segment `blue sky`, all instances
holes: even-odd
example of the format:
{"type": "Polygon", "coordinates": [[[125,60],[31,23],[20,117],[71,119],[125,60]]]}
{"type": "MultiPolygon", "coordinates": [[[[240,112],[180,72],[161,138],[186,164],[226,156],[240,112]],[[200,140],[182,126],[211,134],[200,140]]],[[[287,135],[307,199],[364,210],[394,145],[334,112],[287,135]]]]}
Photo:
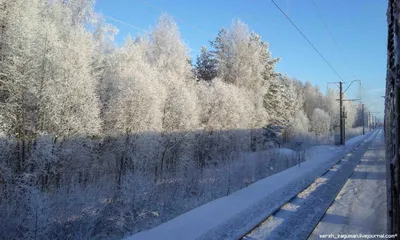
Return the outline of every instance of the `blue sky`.
{"type": "MultiPolygon", "coordinates": [[[[273,56],[281,58],[275,70],[304,81],[309,81],[319,86],[322,92],[326,92],[327,82],[336,82],[340,80],[332,70],[312,48],[274,5],[270,0],[145,0],[160,9],[155,9],[141,0],[97,0],[96,11],[138,27],[148,30],[155,25],[162,10],[177,18],[183,39],[190,48],[199,51],[202,45],[209,46],[209,41],[214,39],[220,27],[229,27],[233,19],[238,18],[248,24],[250,28],[261,35],[270,45],[270,50],[273,56]],[[191,26],[198,27],[201,31],[197,30],[191,26]]],[[[275,0],[337,71],[346,82],[361,78],[363,91],[362,95],[363,101],[367,106],[372,105],[370,110],[380,112],[377,116],[383,117],[383,100],[380,96],[385,95],[386,49],[387,36],[386,17],[387,0],[314,0],[337,43],[340,51],[336,47],[314,7],[311,0],[275,0]]],[[[141,32],[130,27],[108,20],[120,30],[116,40],[120,45],[128,34],[135,35],[141,32]]],[[[357,98],[361,95],[356,83],[347,92],[350,98],[357,98]]],[[[194,51],[190,53],[194,57],[199,53],[194,51]]]]}

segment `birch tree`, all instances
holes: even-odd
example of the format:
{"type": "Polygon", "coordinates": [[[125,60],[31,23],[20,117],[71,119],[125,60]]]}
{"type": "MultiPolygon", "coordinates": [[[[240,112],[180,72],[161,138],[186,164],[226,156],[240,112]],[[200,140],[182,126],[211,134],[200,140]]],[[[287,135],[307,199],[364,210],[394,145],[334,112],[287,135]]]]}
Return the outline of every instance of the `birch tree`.
{"type": "Polygon", "coordinates": [[[193,135],[188,132],[194,129],[198,126],[198,114],[194,82],[188,55],[188,50],[181,38],[178,27],[172,17],[162,13],[157,25],[149,35],[148,58],[151,66],[157,70],[159,82],[165,90],[162,107],[162,129],[163,146],[160,152],[160,162],[157,171],[159,176],[165,167],[175,168],[176,163],[185,164],[191,161],[192,148],[194,143],[193,135]]]}
{"type": "Polygon", "coordinates": [[[164,81],[172,81],[169,78],[173,77],[177,80],[182,80],[192,76],[191,67],[189,63],[188,48],[181,39],[179,29],[173,18],[165,13],[163,13],[160,17],[156,26],[149,36],[150,42],[148,56],[150,63],[158,69],[166,77],[161,80],[164,81]]]}
{"type": "Polygon", "coordinates": [[[318,108],[316,108],[313,110],[313,114],[311,120],[311,130],[318,136],[320,136],[329,132],[330,126],[330,116],[324,111],[318,108]]]}

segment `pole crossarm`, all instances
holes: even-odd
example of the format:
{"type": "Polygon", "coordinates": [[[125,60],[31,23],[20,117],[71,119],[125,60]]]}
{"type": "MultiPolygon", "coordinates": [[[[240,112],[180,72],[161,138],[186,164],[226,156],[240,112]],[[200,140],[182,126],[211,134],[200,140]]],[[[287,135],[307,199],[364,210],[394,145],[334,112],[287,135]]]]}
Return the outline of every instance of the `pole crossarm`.
{"type": "Polygon", "coordinates": [[[347,91],[354,82],[360,82],[361,84],[361,80],[354,80],[351,82],[350,83],[348,86],[343,92],[344,93],[347,91]]]}
{"type": "MultiPolygon", "coordinates": [[[[361,101],[361,99],[344,99],[346,100],[341,100],[344,101],[361,101]]],[[[335,99],[338,101],[340,101],[340,99],[335,99]]]]}
{"type": "Polygon", "coordinates": [[[373,103],[366,107],[365,108],[369,109],[370,107],[376,105],[378,103],[376,102],[374,103],[373,103]]]}

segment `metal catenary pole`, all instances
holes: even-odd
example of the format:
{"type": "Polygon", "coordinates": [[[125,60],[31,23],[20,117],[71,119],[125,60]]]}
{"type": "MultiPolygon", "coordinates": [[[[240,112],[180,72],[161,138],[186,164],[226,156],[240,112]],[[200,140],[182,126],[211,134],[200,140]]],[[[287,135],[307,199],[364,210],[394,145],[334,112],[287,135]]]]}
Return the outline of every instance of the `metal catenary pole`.
{"type": "Polygon", "coordinates": [[[363,131],[363,135],[365,135],[365,117],[364,108],[364,104],[362,104],[362,123],[363,131]]]}
{"type": "Polygon", "coordinates": [[[343,101],[342,94],[343,96],[342,89],[342,82],[339,82],[340,94],[339,98],[340,106],[340,145],[344,145],[344,134],[343,127],[344,129],[343,122],[343,101]]]}

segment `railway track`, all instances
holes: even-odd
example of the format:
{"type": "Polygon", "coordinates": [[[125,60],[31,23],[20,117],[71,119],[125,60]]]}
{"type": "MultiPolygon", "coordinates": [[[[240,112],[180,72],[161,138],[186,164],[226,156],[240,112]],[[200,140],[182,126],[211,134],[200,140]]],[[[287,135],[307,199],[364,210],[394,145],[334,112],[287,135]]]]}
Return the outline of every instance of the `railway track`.
{"type": "Polygon", "coordinates": [[[333,202],[348,179],[353,173],[361,158],[369,146],[375,139],[381,130],[378,130],[362,142],[358,144],[348,152],[333,166],[325,172],[311,184],[306,187],[288,201],[282,205],[248,231],[240,236],[238,239],[250,240],[257,239],[308,239],[333,202]]]}

